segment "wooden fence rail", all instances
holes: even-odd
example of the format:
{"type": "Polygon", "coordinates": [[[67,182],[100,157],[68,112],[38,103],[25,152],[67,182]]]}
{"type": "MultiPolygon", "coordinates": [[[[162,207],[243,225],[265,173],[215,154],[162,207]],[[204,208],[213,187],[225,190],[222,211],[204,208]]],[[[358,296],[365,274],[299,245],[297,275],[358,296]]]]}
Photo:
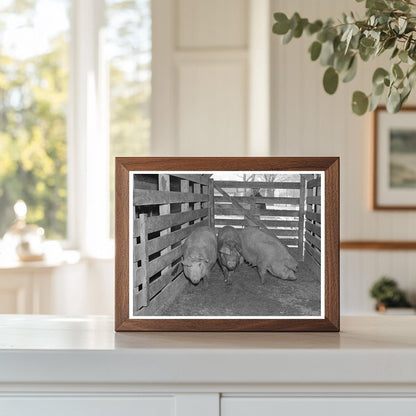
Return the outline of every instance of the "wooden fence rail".
{"type": "Polygon", "coordinates": [[[301,190],[302,182],[263,182],[231,181],[215,181],[214,185],[217,193],[214,197],[215,209],[215,225],[217,229],[228,224],[240,228],[251,225],[258,226],[268,233],[276,237],[291,249],[296,249],[299,258],[303,253],[303,226],[300,219],[304,217],[305,195],[305,189],[301,190]]]}
{"type": "Polygon", "coordinates": [[[300,182],[262,182],[258,181],[254,182],[238,181],[215,181],[216,185],[224,189],[254,189],[252,188],[261,189],[300,189],[300,182]]]}
{"type": "Polygon", "coordinates": [[[322,203],[321,188],[321,183],[320,176],[307,181],[306,185],[307,191],[305,221],[305,230],[304,255],[305,261],[316,275],[320,277],[321,263],[321,238],[322,234],[321,227],[321,207],[322,203]]]}

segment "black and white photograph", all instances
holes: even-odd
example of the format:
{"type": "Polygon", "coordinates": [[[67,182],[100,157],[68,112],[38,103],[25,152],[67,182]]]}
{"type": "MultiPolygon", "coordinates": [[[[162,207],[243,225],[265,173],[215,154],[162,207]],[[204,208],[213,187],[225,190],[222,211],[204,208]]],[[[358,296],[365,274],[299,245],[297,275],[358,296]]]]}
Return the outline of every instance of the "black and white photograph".
{"type": "Polygon", "coordinates": [[[416,188],[416,129],[407,129],[409,130],[399,129],[394,129],[390,130],[390,188],[416,188]]]}
{"type": "Polygon", "coordinates": [[[323,268],[324,238],[324,175],[323,171],[311,172],[272,171],[154,172],[131,171],[129,177],[130,202],[129,293],[129,318],[228,318],[324,318],[324,272],[323,268]]]}

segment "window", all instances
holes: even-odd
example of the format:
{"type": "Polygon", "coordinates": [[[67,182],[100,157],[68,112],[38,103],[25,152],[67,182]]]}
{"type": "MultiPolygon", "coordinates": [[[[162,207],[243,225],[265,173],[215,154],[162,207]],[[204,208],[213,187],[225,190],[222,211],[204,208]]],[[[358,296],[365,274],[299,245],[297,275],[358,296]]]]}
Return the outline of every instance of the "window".
{"type": "Polygon", "coordinates": [[[151,68],[151,7],[150,0],[107,0],[106,15],[108,61],[109,66],[110,98],[110,144],[109,148],[110,160],[110,236],[114,237],[114,156],[141,156],[149,154],[150,124],[151,68]]]}
{"type": "Polygon", "coordinates": [[[24,199],[28,206],[28,222],[37,224],[45,228],[47,238],[68,240],[72,246],[93,255],[101,250],[99,245],[113,235],[114,211],[114,157],[126,155],[148,155],[150,138],[151,55],[151,0],[3,0],[0,6],[0,239],[13,220],[13,206],[17,199],[24,199]]]}
{"type": "Polygon", "coordinates": [[[69,15],[70,4],[68,0],[35,0],[31,1],[3,0],[0,9],[0,236],[2,236],[14,220],[13,206],[17,199],[24,199],[28,206],[28,221],[44,227],[48,238],[65,238],[67,221],[67,196],[66,175],[67,165],[66,108],[68,97],[68,77],[69,15]]]}

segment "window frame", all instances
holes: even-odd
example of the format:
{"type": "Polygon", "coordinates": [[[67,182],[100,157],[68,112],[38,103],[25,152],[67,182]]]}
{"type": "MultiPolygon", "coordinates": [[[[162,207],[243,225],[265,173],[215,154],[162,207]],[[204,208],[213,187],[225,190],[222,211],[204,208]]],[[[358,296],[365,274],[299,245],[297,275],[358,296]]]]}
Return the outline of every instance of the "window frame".
{"type": "Polygon", "coordinates": [[[109,89],[109,67],[106,54],[106,0],[69,0],[69,55],[68,106],[66,117],[67,151],[67,237],[58,241],[65,250],[78,250],[83,258],[114,259],[114,238],[110,238],[110,188],[109,184],[110,180],[109,89]]]}
{"type": "Polygon", "coordinates": [[[71,15],[69,101],[69,108],[67,121],[68,205],[67,242],[64,246],[79,250],[84,257],[107,258],[114,256],[114,242],[110,240],[109,228],[103,225],[109,223],[109,158],[108,109],[108,73],[105,58],[105,0],[71,0],[71,15]]]}

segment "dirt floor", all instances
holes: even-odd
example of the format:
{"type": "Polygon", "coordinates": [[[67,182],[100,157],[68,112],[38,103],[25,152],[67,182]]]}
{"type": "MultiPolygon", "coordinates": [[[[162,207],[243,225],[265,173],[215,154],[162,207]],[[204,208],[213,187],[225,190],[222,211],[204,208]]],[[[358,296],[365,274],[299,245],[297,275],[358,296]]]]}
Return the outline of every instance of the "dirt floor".
{"type": "Polygon", "coordinates": [[[305,316],[320,315],[320,279],[314,276],[305,263],[300,262],[296,281],[285,281],[268,274],[264,285],[262,285],[256,268],[251,267],[245,263],[234,273],[232,286],[226,285],[219,264],[215,265],[210,276],[208,287],[204,287],[202,282],[194,286],[190,281],[185,291],[177,297],[173,303],[161,311],[160,315],[169,316],[230,316],[234,315],[243,316],[305,316]]]}

